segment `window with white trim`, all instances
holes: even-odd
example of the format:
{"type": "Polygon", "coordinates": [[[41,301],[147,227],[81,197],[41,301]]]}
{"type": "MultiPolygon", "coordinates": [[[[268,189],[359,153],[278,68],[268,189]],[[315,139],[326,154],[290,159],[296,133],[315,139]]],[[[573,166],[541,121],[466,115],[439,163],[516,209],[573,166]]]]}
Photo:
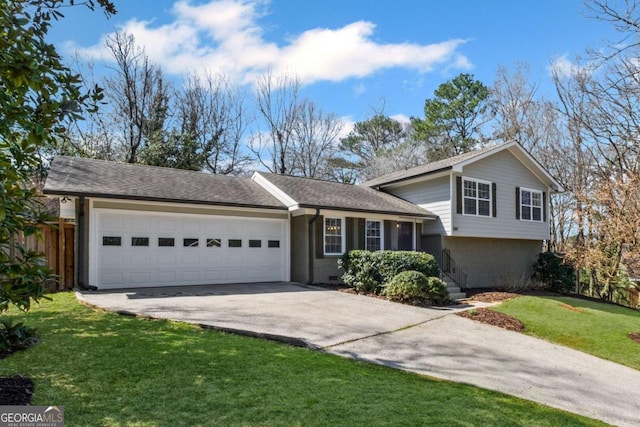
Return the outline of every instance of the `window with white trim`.
{"type": "Polygon", "coordinates": [[[343,218],[324,218],[324,255],[342,255],[344,252],[344,233],[343,218]]]}
{"type": "Polygon", "coordinates": [[[383,243],[382,245],[383,228],[382,221],[370,220],[366,220],[365,225],[365,249],[369,251],[377,251],[382,249],[383,243]]]}
{"type": "Polygon", "coordinates": [[[491,209],[492,205],[492,186],[491,182],[467,178],[463,178],[463,214],[469,215],[492,217],[491,209]]]}
{"type": "Polygon", "coordinates": [[[543,222],[543,193],[540,191],[520,188],[520,219],[526,221],[530,221],[543,222]]]}

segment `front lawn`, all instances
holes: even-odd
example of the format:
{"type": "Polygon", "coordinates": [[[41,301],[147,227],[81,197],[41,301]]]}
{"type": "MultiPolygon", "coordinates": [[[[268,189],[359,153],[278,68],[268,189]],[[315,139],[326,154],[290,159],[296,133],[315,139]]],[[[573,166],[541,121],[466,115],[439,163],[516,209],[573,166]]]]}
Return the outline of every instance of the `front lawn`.
{"type": "Polygon", "coordinates": [[[525,325],[524,333],[595,355],[640,370],[640,344],[629,338],[627,334],[640,332],[640,312],[635,310],[604,303],[569,297],[555,296],[524,296],[509,300],[492,309],[512,316],[522,321],[525,325]]]}
{"type": "Polygon", "coordinates": [[[35,391],[32,405],[64,405],[67,426],[80,426],[305,425],[397,425],[401,426],[422,425],[472,426],[480,425],[549,426],[588,426],[605,424],[510,396],[465,385],[432,379],[375,365],[354,361],[336,356],[261,340],[201,329],[187,324],[139,319],[91,310],[79,304],[72,293],[55,294],[52,300],[35,306],[29,314],[10,314],[39,329],[42,339],[37,345],[0,361],[0,376],[23,375],[34,379],[35,391]]]}

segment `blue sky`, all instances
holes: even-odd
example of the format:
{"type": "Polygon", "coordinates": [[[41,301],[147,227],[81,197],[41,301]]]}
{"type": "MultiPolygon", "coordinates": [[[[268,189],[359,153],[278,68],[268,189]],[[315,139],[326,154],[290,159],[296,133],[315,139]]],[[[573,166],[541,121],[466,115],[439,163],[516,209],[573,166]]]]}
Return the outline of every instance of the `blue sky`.
{"type": "Polygon", "coordinates": [[[212,0],[114,0],[119,13],[107,21],[102,14],[74,8],[66,10],[67,18],[53,27],[51,37],[65,55],[77,50],[99,62],[104,56],[104,38],[119,27],[133,33],[138,43],[146,48],[147,54],[177,80],[189,71],[222,71],[250,87],[256,77],[267,70],[295,73],[303,83],[303,94],[321,106],[324,111],[335,113],[349,123],[366,119],[384,102],[385,114],[401,117],[421,115],[425,98],[430,97],[437,86],[462,72],[470,73],[488,85],[492,85],[498,65],[512,68],[518,61],[529,63],[530,75],[539,85],[539,94],[553,96],[548,67],[554,62],[567,66],[588,47],[597,48],[616,37],[608,24],[589,18],[581,0],[457,0],[441,1],[419,0],[374,1],[356,0],[212,0]]]}

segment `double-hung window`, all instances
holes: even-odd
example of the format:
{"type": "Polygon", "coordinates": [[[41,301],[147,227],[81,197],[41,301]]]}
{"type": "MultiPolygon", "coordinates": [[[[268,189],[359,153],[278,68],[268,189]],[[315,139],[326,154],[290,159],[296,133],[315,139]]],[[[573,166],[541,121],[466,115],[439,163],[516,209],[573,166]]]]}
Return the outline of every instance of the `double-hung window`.
{"type": "Polygon", "coordinates": [[[492,186],[490,182],[467,178],[463,178],[463,214],[467,215],[471,215],[491,217],[492,197],[492,186]]]}
{"type": "Polygon", "coordinates": [[[324,218],[324,255],[342,255],[344,252],[344,226],[342,218],[324,218]]]}
{"type": "Polygon", "coordinates": [[[377,251],[382,249],[382,221],[366,220],[365,225],[365,249],[369,251],[377,251]]]}
{"type": "Polygon", "coordinates": [[[543,193],[539,191],[527,189],[520,189],[520,220],[543,222],[543,193]]]}

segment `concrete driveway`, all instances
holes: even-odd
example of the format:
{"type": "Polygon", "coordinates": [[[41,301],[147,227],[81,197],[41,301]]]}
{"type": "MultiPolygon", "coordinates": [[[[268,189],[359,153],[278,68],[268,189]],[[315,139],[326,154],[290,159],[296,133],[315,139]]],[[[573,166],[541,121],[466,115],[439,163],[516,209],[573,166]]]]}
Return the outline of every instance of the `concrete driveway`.
{"type": "Polygon", "coordinates": [[[425,309],[293,283],[272,283],[268,284],[230,285],[120,290],[111,292],[84,292],[77,295],[81,301],[109,310],[189,322],[253,336],[259,336],[319,349],[344,356],[499,391],[621,426],[640,426],[640,371],[629,368],[576,351],[517,333],[478,323],[451,314],[471,306],[436,309],[425,309]]]}

